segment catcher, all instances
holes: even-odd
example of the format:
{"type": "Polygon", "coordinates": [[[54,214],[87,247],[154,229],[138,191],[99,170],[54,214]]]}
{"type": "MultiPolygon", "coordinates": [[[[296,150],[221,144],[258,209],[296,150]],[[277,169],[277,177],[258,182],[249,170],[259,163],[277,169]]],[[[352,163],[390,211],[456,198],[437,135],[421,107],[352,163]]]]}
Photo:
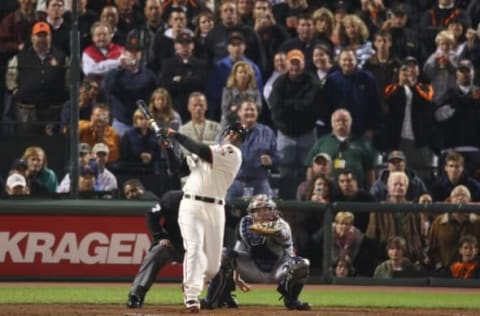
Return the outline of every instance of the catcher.
{"type": "Polygon", "coordinates": [[[241,219],[237,228],[238,237],[233,251],[224,254],[220,271],[210,283],[208,287],[207,297],[202,300],[202,308],[211,309],[225,306],[230,307],[238,307],[231,294],[235,289],[235,284],[244,292],[249,291],[251,287],[245,282],[268,283],[278,283],[277,291],[282,295],[285,307],[291,310],[310,310],[310,305],[305,302],[301,302],[298,298],[309,275],[309,260],[295,255],[293,251],[293,244],[291,230],[289,224],[279,216],[275,202],[265,195],[261,194],[253,197],[247,209],[248,214],[241,219]]]}

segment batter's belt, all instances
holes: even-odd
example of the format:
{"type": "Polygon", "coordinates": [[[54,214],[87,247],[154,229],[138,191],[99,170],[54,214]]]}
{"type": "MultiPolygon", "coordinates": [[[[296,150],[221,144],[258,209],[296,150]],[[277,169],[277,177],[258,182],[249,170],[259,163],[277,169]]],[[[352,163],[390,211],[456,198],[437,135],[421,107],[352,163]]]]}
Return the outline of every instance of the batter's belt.
{"type": "Polygon", "coordinates": [[[224,203],[225,202],[221,199],[219,199],[211,197],[200,196],[198,195],[184,194],[183,197],[184,199],[188,199],[200,201],[208,203],[215,204],[223,205],[224,203]]]}

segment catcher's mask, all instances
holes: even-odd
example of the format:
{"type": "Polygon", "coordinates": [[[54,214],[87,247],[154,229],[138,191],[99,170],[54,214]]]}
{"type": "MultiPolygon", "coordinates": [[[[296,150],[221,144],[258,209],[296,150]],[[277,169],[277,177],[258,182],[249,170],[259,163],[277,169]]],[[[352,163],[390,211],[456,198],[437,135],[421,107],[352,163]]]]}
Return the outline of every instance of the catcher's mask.
{"type": "Polygon", "coordinates": [[[276,205],[276,204],[271,198],[264,194],[260,194],[253,197],[249,204],[247,208],[248,213],[256,216],[257,215],[261,215],[259,214],[255,214],[257,210],[262,209],[267,209],[271,212],[267,212],[263,214],[266,218],[262,218],[262,220],[268,220],[273,216],[275,215],[277,206],[276,205]]]}

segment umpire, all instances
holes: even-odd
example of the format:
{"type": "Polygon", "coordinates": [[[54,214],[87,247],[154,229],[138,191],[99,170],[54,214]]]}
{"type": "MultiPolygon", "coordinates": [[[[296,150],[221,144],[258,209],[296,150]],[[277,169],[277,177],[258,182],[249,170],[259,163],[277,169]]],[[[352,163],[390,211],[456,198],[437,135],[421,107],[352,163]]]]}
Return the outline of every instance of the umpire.
{"type": "Polygon", "coordinates": [[[179,190],[166,192],[155,206],[146,213],[146,220],[153,239],[149,252],[144,259],[134,280],[128,296],[127,306],[130,308],[138,308],[142,307],[145,296],[155,280],[159,270],[168,263],[172,261],[182,262],[183,258],[183,252],[182,239],[177,221],[179,205],[183,195],[183,191],[179,190]],[[165,221],[161,227],[160,223],[161,221],[165,221]]]}

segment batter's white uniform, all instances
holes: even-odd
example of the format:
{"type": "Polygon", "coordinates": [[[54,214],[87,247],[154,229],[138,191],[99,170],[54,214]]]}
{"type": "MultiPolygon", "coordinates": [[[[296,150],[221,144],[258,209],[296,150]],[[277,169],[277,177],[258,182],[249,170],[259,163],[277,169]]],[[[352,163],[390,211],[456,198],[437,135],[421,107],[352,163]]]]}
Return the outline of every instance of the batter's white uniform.
{"type": "Polygon", "coordinates": [[[210,146],[212,154],[212,164],[191,156],[187,159],[191,172],[183,188],[184,196],[180,204],[179,213],[179,224],[184,243],[185,253],[183,265],[183,282],[185,302],[198,299],[203,289],[205,282],[213,278],[220,268],[225,224],[224,200],[227,190],[232,183],[241,165],[241,151],[233,145],[228,144],[210,146]]]}

